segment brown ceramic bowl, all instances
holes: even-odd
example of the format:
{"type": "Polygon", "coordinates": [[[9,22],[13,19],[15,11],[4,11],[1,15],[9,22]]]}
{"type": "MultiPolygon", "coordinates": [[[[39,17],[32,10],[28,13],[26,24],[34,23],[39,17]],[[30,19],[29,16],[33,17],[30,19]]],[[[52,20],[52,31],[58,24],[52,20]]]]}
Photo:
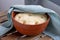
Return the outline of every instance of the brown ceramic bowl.
{"type": "Polygon", "coordinates": [[[49,22],[50,18],[47,14],[46,14],[48,17],[47,21],[44,23],[36,25],[30,25],[22,24],[16,21],[14,18],[16,14],[17,13],[19,12],[14,12],[13,10],[12,15],[12,21],[14,26],[19,33],[26,35],[32,36],[37,35],[43,32],[46,28],[49,22]]]}

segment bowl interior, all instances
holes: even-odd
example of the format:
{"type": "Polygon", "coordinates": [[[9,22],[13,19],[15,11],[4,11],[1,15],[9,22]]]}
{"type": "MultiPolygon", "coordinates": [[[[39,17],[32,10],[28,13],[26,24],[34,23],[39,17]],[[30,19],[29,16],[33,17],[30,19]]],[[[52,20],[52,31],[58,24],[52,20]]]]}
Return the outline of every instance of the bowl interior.
{"type": "MultiPolygon", "coordinates": [[[[14,19],[16,14],[20,13],[21,12],[17,12],[13,11],[12,14],[12,18],[17,22],[15,19],[14,19]]],[[[42,24],[46,23],[49,19],[50,21],[50,18],[48,14],[46,12],[45,15],[47,15],[47,21],[43,23],[42,24]]],[[[23,23],[18,22],[18,23],[22,24],[23,23]]],[[[25,25],[30,25],[28,24],[23,24],[25,25]]],[[[39,25],[38,23],[37,25],[39,25]]],[[[23,11],[23,13],[24,13],[24,12],[23,11]]]]}

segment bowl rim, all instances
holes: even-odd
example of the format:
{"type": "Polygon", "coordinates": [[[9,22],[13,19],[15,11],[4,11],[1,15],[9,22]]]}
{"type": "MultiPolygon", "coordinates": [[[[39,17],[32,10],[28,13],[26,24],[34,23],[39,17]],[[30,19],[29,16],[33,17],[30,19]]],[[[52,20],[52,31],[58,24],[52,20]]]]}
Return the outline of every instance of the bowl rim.
{"type": "MultiPolygon", "coordinates": [[[[12,16],[12,20],[13,20],[20,24],[25,25],[31,25],[29,24],[23,24],[19,22],[14,19],[15,16],[13,16],[16,11],[12,11],[12,15],[10,16],[12,16]]],[[[48,17],[46,21],[40,24],[32,25],[33,26],[45,24],[46,22],[50,21],[50,17],[46,12],[46,14],[48,17]]]]}

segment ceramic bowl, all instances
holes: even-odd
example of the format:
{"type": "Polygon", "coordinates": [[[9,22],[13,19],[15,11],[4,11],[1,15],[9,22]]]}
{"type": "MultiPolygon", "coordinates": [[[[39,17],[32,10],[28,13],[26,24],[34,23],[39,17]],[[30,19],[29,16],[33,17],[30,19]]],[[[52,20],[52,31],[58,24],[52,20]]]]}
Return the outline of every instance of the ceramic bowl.
{"type": "Polygon", "coordinates": [[[37,35],[41,33],[46,29],[49,22],[50,18],[48,14],[46,14],[48,18],[46,22],[42,23],[43,24],[33,25],[23,24],[18,22],[14,19],[16,14],[19,12],[14,12],[13,10],[12,15],[12,21],[15,28],[19,33],[26,35],[32,36],[37,35]]]}

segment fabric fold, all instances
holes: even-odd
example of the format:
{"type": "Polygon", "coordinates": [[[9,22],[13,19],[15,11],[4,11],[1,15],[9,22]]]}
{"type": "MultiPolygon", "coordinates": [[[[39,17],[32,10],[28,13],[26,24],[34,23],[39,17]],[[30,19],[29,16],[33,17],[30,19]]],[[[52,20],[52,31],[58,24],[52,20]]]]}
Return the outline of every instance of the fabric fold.
{"type": "MultiPolygon", "coordinates": [[[[8,21],[12,22],[11,19],[11,15],[12,11],[23,12],[38,13],[46,13],[50,16],[50,20],[49,24],[47,28],[44,32],[45,34],[50,36],[55,40],[59,40],[60,38],[60,16],[54,11],[50,9],[42,7],[43,6],[37,5],[15,5],[11,7],[8,12],[8,21]],[[54,34],[54,35],[53,36],[53,34],[54,34]],[[58,35],[59,35],[59,36],[58,37],[58,35]]],[[[0,29],[2,29],[1,27],[0,29]]],[[[4,29],[4,28],[3,27],[3,29],[4,29]]],[[[11,29],[12,29],[12,28],[11,27],[11,29]]],[[[1,33],[1,32],[0,31],[0,33],[1,33]]],[[[3,33],[2,34],[3,36],[3,33]]]]}

